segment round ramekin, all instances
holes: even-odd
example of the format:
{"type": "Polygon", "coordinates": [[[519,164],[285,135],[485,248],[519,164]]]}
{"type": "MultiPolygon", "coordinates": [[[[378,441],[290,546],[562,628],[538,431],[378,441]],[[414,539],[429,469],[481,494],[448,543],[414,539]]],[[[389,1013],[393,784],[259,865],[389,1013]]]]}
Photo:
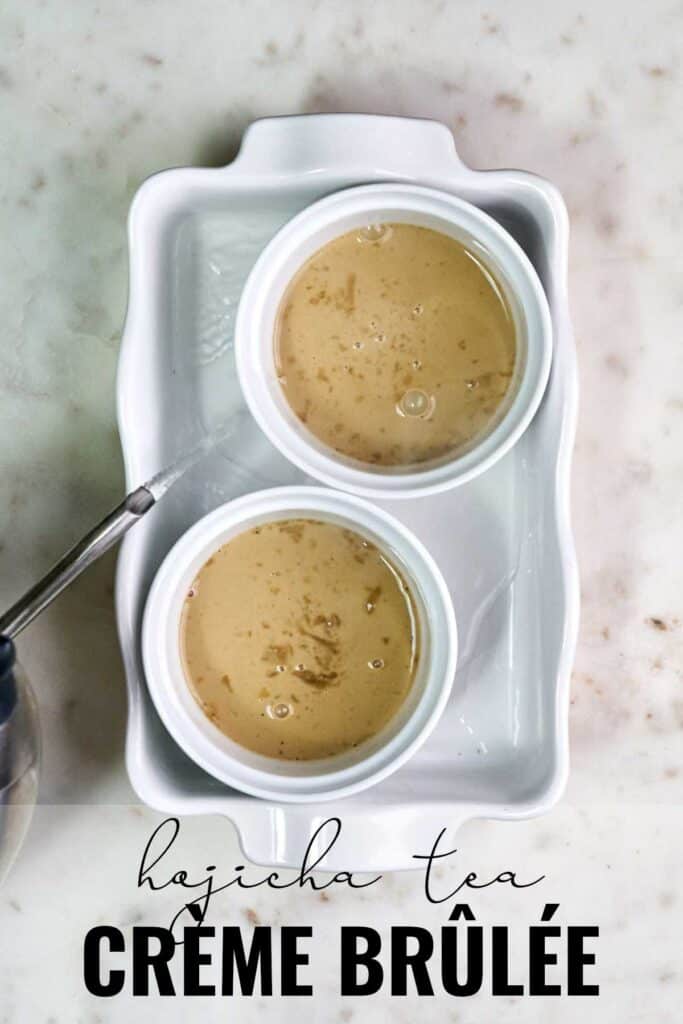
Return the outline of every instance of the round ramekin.
{"type": "Polygon", "coordinates": [[[536,412],[548,380],[552,353],[551,320],[546,296],[531,262],[510,234],[482,210],[448,193],[408,184],[376,184],[339,191],[307,207],[280,230],[261,253],[246,282],[237,313],[235,333],[236,364],[240,383],[250,411],[271,442],[293,463],[314,478],[336,488],[374,498],[413,497],[442,491],[472,479],[505,454],[523,433],[536,412]],[[274,348],[275,319],[286,287],[308,258],[333,238],[362,225],[390,222],[407,223],[435,229],[457,239],[478,256],[502,287],[514,318],[517,338],[517,360],[508,404],[491,430],[461,454],[417,467],[377,467],[344,456],[318,440],[293,413],[277,379],[274,348]]]}
{"type": "Polygon", "coordinates": [[[346,796],[372,785],[398,769],[424,741],[435,725],[449,697],[457,656],[457,628],[449,591],[434,560],[415,536],[392,515],[357,497],[316,487],[283,487],[255,492],[225,504],[199,521],[178,540],[157,572],[147,600],[142,627],[142,654],[148,688],[163,723],[185,753],[214,777],[251,795],[283,802],[319,801],[346,796]],[[230,740],[208,719],[191,694],[182,667],[179,638],[182,607],[189,588],[198,571],[215,550],[237,534],[262,523],[290,517],[304,517],[339,523],[360,533],[384,549],[402,571],[414,598],[420,627],[420,655],[414,684],[403,705],[380,732],[352,751],[324,759],[307,761],[285,761],[259,755],[230,740]]]}

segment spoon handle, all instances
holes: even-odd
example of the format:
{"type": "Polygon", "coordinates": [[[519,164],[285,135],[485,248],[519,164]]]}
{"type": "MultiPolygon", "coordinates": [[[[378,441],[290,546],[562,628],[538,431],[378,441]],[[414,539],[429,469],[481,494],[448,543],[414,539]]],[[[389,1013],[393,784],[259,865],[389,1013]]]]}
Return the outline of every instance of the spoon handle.
{"type": "Polygon", "coordinates": [[[155,504],[155,496],[143,485],[132,492],[96,526],[68,551],[46,575],[26,592],[9,610],[0,617],[0,636],[13,639],[80,574],[119,540],[128,529],[155,504]]]}

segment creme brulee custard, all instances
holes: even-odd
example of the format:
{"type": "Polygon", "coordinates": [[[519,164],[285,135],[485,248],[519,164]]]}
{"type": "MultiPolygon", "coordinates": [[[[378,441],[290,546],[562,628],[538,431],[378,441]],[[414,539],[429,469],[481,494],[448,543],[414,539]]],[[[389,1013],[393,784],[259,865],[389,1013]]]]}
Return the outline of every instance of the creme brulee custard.
{"type": "Polygon", "coordinates": [[[251,528],[223,545],[202,567],[185,600],[180,627],[181,656],[188,685],[204,712],[226,735],[249,750],[276,758],[303,760],[328,757],[355,747],[378,732],[398,710],[412,686],[418,657],[418,625],[411,593],[399,570],[377,546],[351,530],[332,523],[307,519],[286,519],[251,528]]]}
{"type": "Polygon", "coordinates": [[[405,224],[385,224],[353,230],[329,242],[310,258],[289,285],[279,308],[275,334],[275,365],[285,397],[296,415],[319,440],[345,456],[381,466],[407,466],[462,453],[493,428],[506,409],[516,361],[515,325],[502,289],[476,254],[451,237],[431,229],[405,224]]]}

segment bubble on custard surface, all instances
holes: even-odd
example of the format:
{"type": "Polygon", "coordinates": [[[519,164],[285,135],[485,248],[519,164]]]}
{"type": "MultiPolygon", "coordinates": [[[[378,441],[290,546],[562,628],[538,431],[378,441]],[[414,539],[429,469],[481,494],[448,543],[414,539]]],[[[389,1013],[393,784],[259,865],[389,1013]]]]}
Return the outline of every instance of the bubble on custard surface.
{"type": "Polygon", "coordinates": [[[476,379],[469,379],[465,380],[466,390],[474,390],[479,387],[479,381],[476,379]]]}
{"type": "Polygon", "coordinates": [[[368,661],[368,667],[373,670],[380,670],[384,668],[385,664],[384,660],[380,658],[376,658],[368,661]]]}
{"type": "Polygon", "coordinates": [[[422,364],[420,360],[416,358],[411,361],[411,366],[414,370],[418,370],[422,368],[422,364]]]}
{"type": "Polygon", "coordinates": [[[398,414],[406,418],[423,419],[428,419],[433,414],[436,402],[434,396],[431,396],[421,389],[411,388],[405,392],[399,400],[396,406],[396,410],[398,414]]]}
{"type": "Polygon", "coordinates": [[[417,317],[422,315],[424,311],[424,306],[420,303],[416,303],[412,309],[413,315],[417,317]]]}
{"type": "Polygon", "coordinates": [[[354,342],[352,346],[354,350],[361,351],[364,347],[364,342],[359,340],[354,342]]]}
{"type": "Polygon", "coordinates": [[[392,229],[389,225],[380,223],[369,224],[359,229],[356,236],[358,242],[362,244],[367,243],[382,243],[388,241],[392,233],[392,229]]]}
{"type": "Polygon", "coordinates": [[[373,341],[377,344],[383,344],[386,340],[386,334],[382,332],[379,332],[373,335],[373,341]]]}
{"type": "Polygon", "coordinates": [[[278,703],[271,704],[267,706],[266,710],[269,717],[276,720],[281,720],[287,718],[292,712],[292,706],[284,702],[276,702],[278,703]]]}

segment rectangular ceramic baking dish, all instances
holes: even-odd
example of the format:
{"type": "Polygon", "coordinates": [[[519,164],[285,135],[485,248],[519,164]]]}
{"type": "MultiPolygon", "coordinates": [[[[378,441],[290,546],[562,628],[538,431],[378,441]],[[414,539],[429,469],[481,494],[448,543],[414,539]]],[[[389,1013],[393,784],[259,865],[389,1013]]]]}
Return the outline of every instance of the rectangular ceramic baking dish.
{"type": "Polygon", "coordinates": [[[386,505],[420,536],[440,564],[454,597],[461,647],[453,696],[437,729],[416,756],[396,774],[367,792],[334,804],[285,807],[242,795],[207,775],[182,753],[160,722],[147,693],[140,653],[140,625],[146,595],[157,566],[178,536],[206,512],[233,497],[268,485],[301,482],[306,478],[283,459],[249,418],[238,438],[199,464],[126,538],[118,562],[116,603],[129,697],[126,761],[131,782],[142,801],[170,814],[219,813],[234,821],[246,856],[259,864],[298,865],[312,833],[331,814],[343,818],[343,834],[320,866],[333,870],[386,870],[416,867],[412,856],[445,826],[451,832],[471,817],[521,818],[541,813],[559,799],[568,773],[568,686],[578,624],[578,580],[569,514],[569,478],[577,405],[577,374],[566,292],[568,228],[564,203],[553,185],[524,171],[473,171],[459,160],[450,130],[436,122],[365,115],[314,115],[261,120],[248,129],[235,162],[220,169],[186,168],[165,171],[145,181],[135,197],[129,219],[130,295],[118,375],[118,415],[128,490],[145,481],[243,404],[233,368],[232,329],[241,287],[260,250],[284,222],[310,202],[337,189],[373,181],[407,181],[447,190],[485,209],[512,233],[535,265],[547,294],[553,320],[553,368],[542,406],[523,438],[503,460],[477,479],[443,495],[386,505]]]}

